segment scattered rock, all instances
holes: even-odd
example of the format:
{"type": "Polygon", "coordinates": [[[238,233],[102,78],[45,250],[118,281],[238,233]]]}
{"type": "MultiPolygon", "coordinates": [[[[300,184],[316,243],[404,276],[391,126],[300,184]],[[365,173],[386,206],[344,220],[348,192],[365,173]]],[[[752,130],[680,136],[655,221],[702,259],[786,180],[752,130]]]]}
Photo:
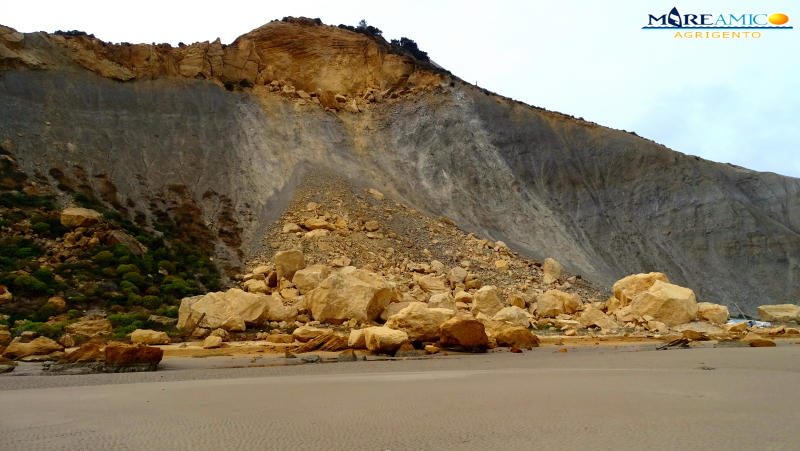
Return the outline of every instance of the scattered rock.
{"type": "Polygon", "coordinates": [[[97,336],[103,334],[110,334],[112,331],[112,324],[108,319],[97,316],[87,316],[75,323],[70,324],[65,327],[66,332],[75,335],[83,335],[91,337],[97,336]]]}
{"type": "Polygon", "coordinates": [[[542,268],[544,274],[543,279],[543,284],[551,284],[563,277],[563,269],[562,265],[555,260],[551,258],[545,258],[542,268]]]}
{"type": "Polygon", "coordinates": [[[172,343],[169,337],[165,332],[150,330],[136,329],[131,335],[131,341],[134,343],[139,343],[149,345],[159,345],[172,343]]]}
{"type": "Polygon", "coordinates": [[[727,307],[722,305],[705,302],[697,303],[698,310],[697,317],[701,320],[707,321],[714,324],[721,325],[725,324],[730,317],[729,311],[727,307]]]}
{"type": "Polygon", "coordinates": [[[286,344],[295,342],[293,336],[288,334],[271,334],[266,339],[267,342],[276,343],[282,343],[286,344]]]}
{"type": "Polygon", "coordinates": [[[300,359],[301,363],[307,364],[310,363],[320,363],[322,360],[321,356],[320,356],[316,354],[309,354],[311,355],[306,355],[301,357],[300,359]]]}
{"type": "Polygon", "coordinates": [[[94,210],[82,208],[67,208],[61,212],[60,221],[63,226],[72,228],[83,227],[89,227],[102,221],[102,214],[94,210]]]}
{"type": "Polygon", "coordinates": [[[203,343],[203,348],[205,349],[209,349],[218,348],[222,346],[223,341],[221,337],[211,335],[206,338],[203,343]]]}
{"type": "Polygon", "coordinates": [[[275,254],[274,259],[278,280],[284,278],[291,281],[293,277],[298,270],[305,268],[305,258],[303,253],[299,251],[282,251],[275,254]]]}
{"type": "Polygon", "coordinates": [[[449,286],[444,277],[431,274],[420,277],[417,282],[422,290],[428,293],[438,293],[449,292],[449,286]]]}
{"type": "Polygon", "coordinates": [[[488,347],[489,339],[486,333],[484,324],[473,317],[465,315],[457,315],[448,320],[440,326],[440,345],[443,347],[455,347],[476,350],[484,350],[488,347]]]}
{"type": "Polygon", "coordinates": [[[416,357],[419,355],[416,349],[409,343],[405,343],[395,352],[394,357],[399,358],[412,357],[416,357]]]}
{"type": "Polygon", "coordinates": [[[749,342],[750,347],[776,347],[776,343],[774,341],[766,339],[757,339],[749,342]]]}
{"type": "Polygon", "coordinates": [[[302,228],[298,225],[294,223],[288,223],[284,225],[283,230],[284,233],[298,233],[303,232],[302,228]]]}
{"type": "MultiPolygon", "coordinates": [[[[75,346],[75,342],[72,336],[68,333],[66,333],[59,339],[59,343],[66,348],[74,347],[75,346]]],[[[0,344],[2,344],[1,340],[0,344]]]]}
{"type": "Polygon", "coordinates": [[[512,306],[508,307],[505,307],[495,314],[492,318],[493,321],[506,322],[511,324],[527,328],[530,324],[531,315],[525,310],[516,306],[512,306]]]}
{"type": "Polygon", "coordinates": [[[503,309],[503,305],[500,299],[498,289],[494,286],[484,286],[475,292],[471,308],[472,314],[476,316],[480,313],[483,313],[489,317],[493,316],[503,309]]]}
{"type": "Polygon", "coordinates": [[[579,323],[586,328],[593,326],[599,327],[603,330],[611,331],[617,329],[618,327],[617,323],[599,309],[592,306],[587,306],[578,318],[579,323]]]}
{"type": "Polygon", "coordinates": [[[366,349],[366,344],[365,329],[355,329],[351,331],[348,341],[348,347],[355,349],[366,349]]]}
{"type": "Polygon", "coordinates": [[[437,346],[431,345],[426,345],[424,349],[427,353],[431,354],[435,354],[439,352],[440,350],[437,346]]]}
{"type": "Polygon", "coordinates": [[[47,355],[53,352],[59,351],[63,351],[64,347],[52,340],[46,337],[38,337],[24,344],[19,338],[15,338],[4,351],[3,356],[7,358],[16,360],[33,355],[47,355]]]}
{"type": "Polygon", "coordinates": [[[431,342],[438,341],[440,334],[439,326],[452,317],[455,313],[452,309],[428,308],[424,304],[417,302],[412,302],[408,306],[389,318],[386,323],[386,328],[401,330],[407,333],[407,337],[409,341],[431,342]]]}
{"type": "Polygon", "coordinates": [[[452,296],[449,292],[433,294],[428,301],[428,306],[431,308],[440,308],[445,309],[456,310],[456,303],[452,296]]]}
{"type": "Polygon", "coordinates": [[[546,292],[540,296],[537,302],[537,312],[539,316],[546,317],[555,317],[561,314],[574,314],[581,305],[579,296],[576,294],[568,293],[558,290],[553,289],[546,292]]]}
{"type": "Polygon", "coordinates": [[[800,322],[800,306],[791,304],[781,304],[779,305],[767,305],[759,306],[757,309],[761,321],[774,322],[783,322],[796,321],[800,322]]]}
{"type": "Polygon", "coordinates": [[[408,341],[408,336],[406,332],[385,327],[369,327],[364,330],[366,346],[370,351],[393,355],[401,345],[408,341]]]}
{"type": "Polygon", "coordinates": [[[338,359],[339,362],[353,362],[358,361],[358,357],[352,349],[349,349],[339,354],[338,359]]]}
{"type": "Polygon", "coordinates": [[[376,199],[380,200],[384,200],[385,198],[384,194],[374,189],[369,189],[368,192],[368,194],[376,199]]]}
{"type": "Polygon", "coordinates": [[[509,346],[514,346],[522,348],[538,347],[539,343],[539,338],[531,332],[528,328],[524,326],[511,324],[500,321],[483,321],[486,333],[489,338],[495,340],[498,346],[504,347],[509,346]]]}
{"type": "Polygon", "coordinates": [[[321,329],[313,327],[307,326],[302,326],[294,330],[292,334],[293,339],[298,341],[304,343],[308,342],[322,335],[332,333],[332,330],[328,329],[321,329]]]}
{"type": "Polygon", "coordinates": [[[330,275],[330,268],[325,265],[313,265],[296,271],[292,279],[292,283],[296,286],[300,293],[304,295],[316,288],[330,275]]]}

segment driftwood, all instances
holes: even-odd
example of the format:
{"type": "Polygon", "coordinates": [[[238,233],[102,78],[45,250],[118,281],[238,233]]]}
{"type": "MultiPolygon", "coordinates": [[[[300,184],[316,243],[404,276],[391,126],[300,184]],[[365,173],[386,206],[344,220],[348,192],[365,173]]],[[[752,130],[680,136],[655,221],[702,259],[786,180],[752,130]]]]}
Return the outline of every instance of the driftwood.
{"type": "Polygon", "coordinates": [[[682,337],[665,344],[656,348],[658,350],[664,350],[672,348],[687,348],[691,340],[682,337]]]}
{"type": "Polygon", "coordinates": [[[332,333],[331,333],[321,335],[294,349],[293,352],[300,353],[310,352],[315,350],[324,351],[340,351],[348,348],[348,338],[332,333]]]}

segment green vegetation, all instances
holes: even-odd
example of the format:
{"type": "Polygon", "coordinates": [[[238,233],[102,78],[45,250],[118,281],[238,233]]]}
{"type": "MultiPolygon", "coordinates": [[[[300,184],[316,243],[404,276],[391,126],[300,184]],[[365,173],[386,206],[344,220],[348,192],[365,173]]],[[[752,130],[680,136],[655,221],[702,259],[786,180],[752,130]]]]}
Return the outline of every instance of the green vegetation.
{"type": "MultiPolygon", "coordinates": [[[[71,195],[78,206],[93,209],[103,214],[105,220],[101,225],[87,228],[82,236],[87,237],[113,229],[119,229],[132,236],[147,247],[146,253],[138,255],[122,244],[67,248],[67,255],[56,260],[48,248],[54,241],[73,231],[60,223],[60,215],[53,198],[28,194],[22,191],[27,176],[6,160],[0,159],[0,226],[7,228],[0,232],[0,285],[6,286],[13,294],[15,304],[19,300],[29,310],[14,310],[10,319],[3,322],[11,325],[18,320],[28,320],[24,327],[51,338],[63,334],[63,325],[82,316],[81,311],[91,308],[104,308],[118,314],[114,333],[125,335],[134,323],[140,325],[151,313],[176,318],[180,298],[222,289],[220,274],[209,256],[213,249],[213,236],[201,225],[196,224],[199,212],[189,208],[177,212],[175,218],[162,211],[156,211],[155,232],[145,229],[146,222],[138,211],[136,224],[127,218],[129,213],[115,201],[110,203],[118,209],[112,210],[92,195],[87,186],[81,185],[75,190],[61,171],[51,169],[51,174],[60,182],[58,188],[71,195]],[[63,310],[46,301],[52,296],[61,296],[67,303],[63,310]],[[60,322],[54,325],[43,324],[55,316],[60,322]]],[[[164,326],[157,323],[146,326],[163,331],[164,326]]]]}

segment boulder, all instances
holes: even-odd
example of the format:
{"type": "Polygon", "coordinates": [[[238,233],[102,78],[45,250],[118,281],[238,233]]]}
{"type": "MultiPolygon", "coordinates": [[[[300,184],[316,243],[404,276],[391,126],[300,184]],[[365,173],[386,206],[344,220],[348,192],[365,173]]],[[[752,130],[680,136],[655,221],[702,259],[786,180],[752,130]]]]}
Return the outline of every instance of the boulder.
{"type": "Polygon", "coordinates": [[[0,305],[9,303],[12,301],[13,297],[12,293],[10,292],[6,286],[0,285],[0,305]]]}
{"type": "Polygon", "coordinates": [[[380,226],[378,222],[373,220],[371,221],[367,221],[364,225],[365,230],[369,232],[374,232],[379,230],[380,226]]]}
{"type": "Polygon", "coordinates": [[[66,355],[56,363],[60,365],[67,364],[97,362],[101,362],[105,360],[105,356],[104,349],[101,344],[90,341],[66,355]]]}
{"type": "Polygon", "coordinates": [[[12,334],[7,330],[0,330],[0,346],[7,346],[12,340],[12,334]]]}
{"type": "Polygon", "coordinates": [[[365,329],[355,329],[351,331],[348,340],[348,347],[354,349],[366,349],[365,329]]]}
{"type": "Polygon", "coordinates": [[[742,321],[732,324],[727,324],[723,326],[725,331],[731,333],[744,333],[749,329],[749,325],[747,321],[742,321]]]}
{"type": "Polygon", "coordinates": [[[292,335],[286,334],[270,334],[266,339],[267,342],[283,344],[293,343],[294,339],[292,335]]]}
{"type": "Polygon", "coordinates": [[[621,307],[628,305],[637,295],[649,289],[657,280],[666,283],[670,283],[667,277],[664,273],[652,272],[647,274],[636,274],[628,276],[618,281],[613,285],[614,297],[621,302],[621,307]]]}
{"type": "Polygon", "coordinates": [[[15,338],[8,346],[3,353],[3,356],[7,358],[16,360],[33,355],[47,355],[57,351],[63,351],[64,347],[52,340],[46,337],[38,337],[26,343],[21,342],[19,338],[15,338]]]}
{"type": "Polygon", "coordinates": [[[715,324],[722,325],[726,323],[730,317],[729,311],[727,307],[722,305],[705,302],[697,303],[698,310],[697,315],[698,319],[715,324]]]}
{"type": "Polygon", "coordinates": [[[380,315],[380,319],[384,322],[389,319],[389,317],[396,315],[400,311],[408,306],[410,302],[403,301],[405,302],[392,302],[382,311],[380,315]]]}
{"type": "Polygon", "coordinates": [[[449,319],[455,314],[454,310],[438,308],[427,308],[424,303],[412,302],[408,306],[389,318],[384,326],[388,328],[401,330],[407,333],[408,340],[412,341],[429,342],[439,341],[440,333],[439,326],[449,319]]]}
{"type": "Polygon", "coordinates": [[[63,298],[56,296],[48,299],[47,304],[55,306],[57,310],[62,310],[66,308],[66,302],[63,298]]]}
{"type": "Polygon", "coordinates": [[[471,308],[471,312],[475,317],[479,313],[483,313],[490,317],[491,317],[498,313],[503,307],[497,288],[495,286],[487,285],[477,290],[473,296],[473,300],[471,308]]]}
{"type": "Polygon", "coordinates": [[[779,305],[769,305],[759,306],[757,309],[761,321],[776,322],[800,321],[800,306],[792,304],[781,304],[779,305]]]}
{"type": "Polygon", "coordinates": [[[427,293],[438,293],[449,292],[449,285],[443,276],[437,276],[433,274],[429,274],[421,277],[417,281],[417,282],[421,289],[427,293]]]}
{"type": "Polygon", "coordinates": [[[59,344],[60,344],[66,348],[74,347],[76,345],[75,341],[71,335],[67,333],[66,332],[59,340],[59,344]]]}
{"type": "Polygon", "coordinates": [[[292,282],[301,294],[305,294],[316,288],[318,286],[330,275],[330,268],[325,265],[313,265],[296,271],[292,279],[292,282]]]}
{"type": "Polygon", "coordinates": [[[142,345],[129,345],[118,343],[112,343],[107,345],[104,352],[105,356],[105,361],[102,372],[111,373],[136,372],[147,371],[156,371],[157,367],[163,356],[163,350],[160,348],[142,345]]]}
{"type": "Polygon", "coordinates": [[[110,334],[113,328],[111,322],[105,318],[97,316],[87,316],[74,323],[70,324],[65,327],[66,332],[75,335],[83,335],[93,337],[102,334],[110,334]]]}
{"type": "Polygon", "coordinates": [[[398,358],[415,357],[419,355],[418,351],[409,343],[405,343],[395,352],[394,357],[398,358]]]}
{"type": "Polygon", "coordinates": [[[492,321],[504,322],[520,326],[527,328],[530,324],[531,315],[525,310],[516,306],[510,306],[502,309],[493,316],[492,317],[492,321]]]}
{"type": "Polygon", "coordinates": [[[322,335],[332,333],[331,329],[319,329],[314,327],[308,326],[299,327],[293,331],[292,336],[294,339],[300,342],[305,343],[314,339],[322,335]]]}
{"type": "Polygon", "coordinates": [[[267,293],[270,291],[268,286],[265,280],[261,280],[253,278],[248,280],[243,283],[242,287],[246,292],[253,293],[267,293]]]}
{"type": "Polygon", "coordinates": [[[294,223],[288,223],[284,225],[283,229],[283,233],[292,233],[303,232],[302,228],[298,225],[294,223]]]}
{"type": "Polygon", "coordinates": [[[60,221],[63,226],[72,228],[83,227],[87,227],[98,223],[102,221],[102,214],[94,210],[82,208],[67,208],[61,212],[60,221]]]}
{"type": "Polygon", "coordinates": [[[385,327],[369,327],[364,330],[364,334],[366,346],[370,351],[393,355],[402,345],[408,341],[408,336],[406,332],[400,330],[396,330],[385,327]]]}
{"type": "Polygon", "coordinates": [[[138,257],[141,257],[148,252],[148,248],[140,242],[134,237],[120,230],[112,230],[105,236],[104,244],[112,246],[111,245],[121,244],[138,257]]]}
{"type": "Polygon", "coordinates": [[[464,291],[462,291],[455,294],[454,299],[456,303],[461,302],[461,303],[470,304],[474,301],[474,296],[468,292],[464,291]]]}
{"type": "Polygon", "coordinates": [[[306,306],[311,312],[314,319],[321,322],[337,324],[353,319],[361,323],[366,323],[377,318],[397,295],[392,287],[380,275],[364,270],[355,270],[346,274],[342,272],[336,272],[323,281],[318,287],[310,291],[306,296],[306,306]]]}
{"type": "Polygon", "coordinates": [[[277,275],[277,279],[285,278],[291,281],[296,271],[305,268],[305,258],[303,253],[299,251],[282,251],[275,254],[274,259],[277,275]]]}
{"type": "Polygon", "coordinates": [[[693,291],[690,289],[667,283],[657,279],[650,288],[638,294],[631,303],[631,313],[635,316],[642,317],[648,315],[668,326],[673,326],[690,322],[697,317],[698,306],[693,291]]]}
{"type": "Polygon", "coordinates": [[[384,200],[385,199],[385,195],[379,191],[374,189],[369,189],[367,192],[368,194],[376,199],[380,200],[384,200]]]}
{"type": "Polygon", "coordinates": [[[209,349],[218,348],[222,345],[223,341],[222,337],[211,335],[204,340],[203,345],[203,349],[209,349]]]}
{"type": "Polygon", "coordinates": [[[443,293],[438,293],[431,296],[428,301],[428,307],[433,308],[440,308],[454,310],[456,309],[456,302],[452,296],[448,291],[443,293]]]}
{"type": "Polygon", "coordinates": [[[18,364],[10,359],[0,356],[0,374],[6,373],[14,371],[14,370],[17,365],[18,364]]]}
{"type": "Polygon", "coordinates": [[[776,347],[776,343],[774,341],[767,339],[762,339],[756,339],[749,342],[750,347],[776,347]]]}
{"type": "Polygon", "coordinates": [[[293,305],[286,305],[281,297],[276,295],[269,296],[266,301],[268,305],[267,319],[270,321],[284,322],[294,322],[298,316],[299,310],[293,305]]]}
{"type": "Polygon", "coordinates": [[[131,341],[134,343],[140,343],[148,345],[158,345],[171,343],[169,336],[164,332],[162,332],[151,330],[136,329],[131,335],[131,341]]]}
{"type": "Polygon", "coordinates": [[[539,338],[531,332],[527,327],[519,325],[511,324],[501,321],[483,321],[486,333],[489,338],[496,341],[497,346],[506,347],[512,346],[522,348],[537,347],[539,344],[539,338]]]}
{"type": "Polygon", "coordinates": [[[218,327],[224,330],[233,332],[246,331],[246,325],[244,319],[239,316],[231,316],[221,323],[218,327]]]}
{"type": "Polygon", "coordinates": [[[469,315],[456,315],[451,318],[440,326],[440,345],[443,347],[453,347],[477,350],[484,350],[488,347],[489,339],[485,331],[485,327],[480,321],[469,315]]]}
{"type": "Polygon", "coordinates": [[[314,218],[310,218],[304,221],[304,226],[309,230],[317,230],[322,229],[332,231],[336,229],[335,225],[330,223],[323,219],[314,218]]]}
{"type": "Polygon", "coordinates": [[[581,304],[579,296],[576,294],[568,293],[558,290],[553,289],[546,292],[540,296],[537,302],[537,312],[540,317],[555,317],[561,314],[570,314],[575,313],[581,304]]]}
{"type": "Polygon", "coordinates": [[[353,349],[349,349],[339,354],[338,359],[337,357],[338,362],[353,362],[358,361],[358,357],[355,353],[353,349]]]}
{"type": "Polygon", "coordinates": [[[555,260],[551,258],[546,258],[542,266],[543,274],[543,283],[547,284],[551,284],[563,277],[563,269],[562,265],[555,260]]]}
{"type": "Polygon", "coordinates": [[[593,326],[599,327],[603,330],[609,331],[617,329],[619,326],[614,320],[599,309],[592,306],[587,306],[578,318],[579,323],[586,328],[593,326]]]}
{"type": "Polygon", "coordinates": [[[464,283],[469,273],[464,268],[460,267],[454,267],[447,273],[448,280],[451,284],[453,286],[464,283]]]}
{"type": "Polygon", "coordinates": [[[526,302],[524,298],[520,293],[514,293],[507,297],[507,301],[509,305],[518,307],[524,309],[526,308],[526,302]]]}
{"type": "Polygon", "coordinates": [[[161,324],[167,326],[177,326],[177,318],[171,318],[164,316],[156,315],[152,315],[148,318],[148,322],[149,321],[161,324]]]}
{"type": "Polygon", "coordinates": [[[220,337],[224,343],[230,340],[230,336],[229,332],[223,329],[219,328],[214,330],[209,334],[209,336],[213,336],[220,337]]]}
{"type": "Polygon", "coordinates": [[[228,330],[243,330],[245,324],[260,325],[267,321],[273,316],[277,317],[285,314],[283,303],[272,296],[261,294],[249,293],[233,288],[225,292],[214,292],[201,296],[197,296],[183,299],[179,309],[178,328],[190,329],[196,326],[209,329],[222,328],[228,330]],[[270,308],[274,308],[276,312],[270,312],[270,308]]]}

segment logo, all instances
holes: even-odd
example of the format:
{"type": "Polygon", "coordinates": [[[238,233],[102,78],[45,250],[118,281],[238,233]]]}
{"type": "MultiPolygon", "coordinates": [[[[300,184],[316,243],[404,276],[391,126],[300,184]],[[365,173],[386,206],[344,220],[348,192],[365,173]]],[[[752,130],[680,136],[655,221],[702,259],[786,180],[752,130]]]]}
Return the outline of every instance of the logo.
{"type": "MultiPolygon", "coordinates": [[[[647,23],[642,29],[652,30],[657,29],[683,30],[688,29],[721,29],[726,30],[775,29],[782,30],[793,29],[793,27],[786,25],[790,19],[788,15],[781,13],[767,14],[763,13],[755,14],[746,13],[736,14],[681,14],[675,6],[669,12],[661,15],[648,14],[647,23]]],[[[763,35],[761,31],[713,32],[679,32],[673,37],[690,38],[759,38],[763,35]]]]}

